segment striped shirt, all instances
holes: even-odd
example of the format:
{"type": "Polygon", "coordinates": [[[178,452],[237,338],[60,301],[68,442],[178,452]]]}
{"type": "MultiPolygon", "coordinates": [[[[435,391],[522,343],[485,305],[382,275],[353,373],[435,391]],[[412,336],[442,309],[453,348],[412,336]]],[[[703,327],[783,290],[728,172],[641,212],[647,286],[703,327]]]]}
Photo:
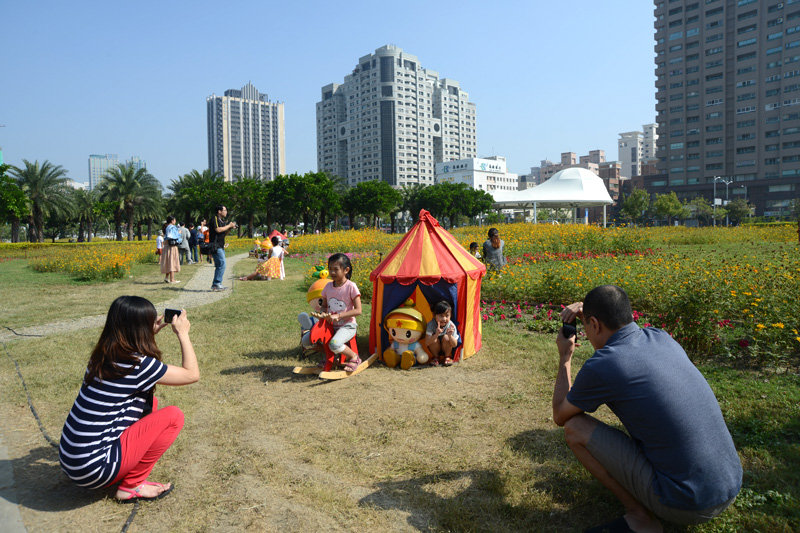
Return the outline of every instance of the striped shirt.
{"type": "MultiPolygon", "coordinates": [[[[59,458],[62,469],[70,479],[78,485],[88,488],[101,488],[112,482],[119,473],[121,454],[120,437],[124,430],[140,419],[148,405],[151,389],[166,372],[168,366],[152,357],[142,356],[139,362],[128,375],[115,380],[101,381],[96,378],[90,386],[82,386],[63,428],[59,450],[59,458]]],[[[120,368],[131,368],[132,365],[120,364],[120,368]]]]}

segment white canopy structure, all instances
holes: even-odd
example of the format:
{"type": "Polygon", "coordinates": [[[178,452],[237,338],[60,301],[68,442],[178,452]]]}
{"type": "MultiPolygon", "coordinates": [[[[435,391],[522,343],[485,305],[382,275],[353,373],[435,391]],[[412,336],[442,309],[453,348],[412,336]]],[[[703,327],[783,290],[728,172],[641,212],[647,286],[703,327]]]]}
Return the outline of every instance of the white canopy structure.
{"type": "Polygon", "coordinates": [[[602,179],[592,171],[582,168],[574,167],[559,171],[541,185],[521,191],[496,191],[492,193],[495,202],[492,207],[499,209],[524,208],[533,208],[534,214],[534,223],[537,223],[537,207],[541,205],[550,208],[569,208],[603,206],[604,210],[604,227],[606,223],[606,206],[614,203],[602,179]]]}

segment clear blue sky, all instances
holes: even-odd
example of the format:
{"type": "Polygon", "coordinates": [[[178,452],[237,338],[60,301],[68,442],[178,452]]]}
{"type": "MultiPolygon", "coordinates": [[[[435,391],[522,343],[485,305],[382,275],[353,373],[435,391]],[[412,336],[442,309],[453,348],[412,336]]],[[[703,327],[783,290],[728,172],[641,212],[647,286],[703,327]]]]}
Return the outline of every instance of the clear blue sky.
{"type": "Polygon", "coordinates": [[[345,2],[193,1],[75,2],[7,1],[0,9],[0,125],[0,143],[6,164],[21,165],[23,159],[61,164],[75,181],[88,181],[88,155],[117,153],[122,161],[136,155],[146,160],[150,172],[166,185],[183,173],[207,168],[206,97],[251,82],[272,101],[285,102],[287,172],[316,171],[315,105],[325,84],[342,81],[360,57],[390,43],[419,58],[422,66],[459,82],[477,105],[478,156],[505,155],[511,172],[524,173],[544,159],[558,160],[561,152],[605,149],[608,160],[616,160],[618,134],[654,121],[653,3],[646,0],[498,1],[441,2],[408,0],[397,2],[355,1],[345,2]]]}

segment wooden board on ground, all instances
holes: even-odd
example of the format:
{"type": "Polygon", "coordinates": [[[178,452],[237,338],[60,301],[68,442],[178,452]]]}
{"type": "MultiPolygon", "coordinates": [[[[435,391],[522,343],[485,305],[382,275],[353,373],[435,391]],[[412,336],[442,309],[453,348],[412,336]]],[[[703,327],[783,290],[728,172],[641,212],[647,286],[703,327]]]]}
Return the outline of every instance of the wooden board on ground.
{"type": "Polygon", "coordinates": [[[321,379],[335,380],[348,378],[360,372],[371,365],[377,358],[377,352],[367,359],[362,361],[360,365],[354,371],[350,372],[343,370],[338,370],[318,373],[321,379]]]}

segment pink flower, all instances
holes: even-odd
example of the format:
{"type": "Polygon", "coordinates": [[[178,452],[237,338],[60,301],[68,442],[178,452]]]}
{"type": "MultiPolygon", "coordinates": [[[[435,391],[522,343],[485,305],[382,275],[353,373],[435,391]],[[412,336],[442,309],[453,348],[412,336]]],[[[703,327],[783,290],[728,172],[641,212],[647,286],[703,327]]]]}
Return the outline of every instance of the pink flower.
{"type": "Polygon", "coordinates": [[[506,319],[506,315],[505,314],[501,314],[500,317],[500,319],[506,319]]]}
{"type": "Polygon", "coordinates": [[[483,313],[482,318],[484,321],[488,320],[488,317],[485,313],[484,315],[483,313]]]}
{"type": "Polygon", "coordinates": [[[745,348],[746,348],[749,346],[749,342],[745,339],[741,339],[738,343],[740,347],[745,348]]]}

